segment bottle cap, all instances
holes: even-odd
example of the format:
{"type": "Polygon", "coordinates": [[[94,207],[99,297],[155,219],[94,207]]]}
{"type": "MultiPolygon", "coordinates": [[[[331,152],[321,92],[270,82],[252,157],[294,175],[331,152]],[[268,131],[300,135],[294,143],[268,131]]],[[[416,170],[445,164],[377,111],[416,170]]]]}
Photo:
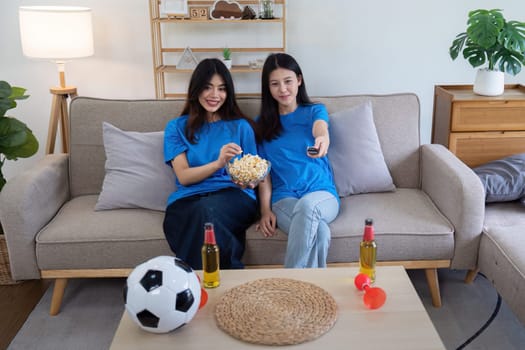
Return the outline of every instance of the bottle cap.
{"type": "Polygon", "coordinates": [[[370,241],[374,240],[374,235],[373,220],[369,218],[365,220],[365,225],[363,239],[365,241],[370,241]]]}

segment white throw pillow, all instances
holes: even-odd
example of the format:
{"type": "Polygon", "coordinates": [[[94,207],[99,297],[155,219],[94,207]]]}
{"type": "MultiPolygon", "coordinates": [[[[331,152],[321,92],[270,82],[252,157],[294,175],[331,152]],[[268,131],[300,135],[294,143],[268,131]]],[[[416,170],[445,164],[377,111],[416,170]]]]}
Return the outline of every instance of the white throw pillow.
{"type": "Polygon", "coordinates": [[[106,157],[105,168],[106,172],[101,192],[94,210],[102,210],[122,208],[142,208],[165,211],[168,196],[175,190],[175,176],[173,170],[165,164],[163,153],[164,132],[144,132],[124,131],[104,121],[103,126],[103,138],[106,157]]]}
{"type": "Polygon", "coordinates": [[[394,191],[395,187],[382,152],[374,121],[371,102],[368,101],[353,108],[337,112],[330,115],[330,146],[328,156],[333,169],[335,183],[339,196],[344,197],[349,195],[362,193],[394,191]]]}

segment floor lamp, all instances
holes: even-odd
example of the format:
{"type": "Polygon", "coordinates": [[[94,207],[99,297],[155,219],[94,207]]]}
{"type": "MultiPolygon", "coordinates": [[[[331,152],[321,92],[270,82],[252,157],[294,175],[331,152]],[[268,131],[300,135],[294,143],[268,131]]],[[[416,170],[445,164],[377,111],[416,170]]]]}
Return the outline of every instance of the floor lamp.
{"type": "Polygon", "coordinates": [[[52,102],[46,146],[46,154],[54,153],[56,138],[59,124],[62,142],[62,152],[69,153],[69,131],[68,98],[77,96],[77,89],[73,86],[67,86],[65,80],[65,62],[72,59],[90,56],[94,54],[91,9],[84,7],[62,6],[23,6],[19,8],[20,31],[23,54],[28,57],[51,60],[57,64],[60,85],[51,88],[52,102]]]}

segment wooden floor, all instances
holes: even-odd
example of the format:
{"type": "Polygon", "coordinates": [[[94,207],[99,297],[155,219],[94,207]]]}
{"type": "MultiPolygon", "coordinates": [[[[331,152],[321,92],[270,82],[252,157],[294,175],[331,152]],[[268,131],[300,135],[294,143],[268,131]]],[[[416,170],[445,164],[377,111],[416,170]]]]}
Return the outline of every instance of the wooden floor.
{"type": "Polygon", "coordinates": [[[39,301],[46,290],[51,284],[49,280],[31,280],[29,281],[24,281],[18,284],[10,285],[0,285],[0,349],[6,349],[25,321],[28,316],[39,301]]]}

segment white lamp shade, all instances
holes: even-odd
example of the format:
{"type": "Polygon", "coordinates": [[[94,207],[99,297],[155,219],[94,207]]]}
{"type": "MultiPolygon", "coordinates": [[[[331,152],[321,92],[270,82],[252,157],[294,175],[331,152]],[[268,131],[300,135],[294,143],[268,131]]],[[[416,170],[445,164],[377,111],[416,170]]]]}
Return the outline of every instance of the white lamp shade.
{"type": "Polygon", "coordinates": [[[20,31],[23,55],[34,58],[42,58],[54,60],[61,60],[91,56],[94,53],[91,9],[84,7],[60,6],[23,6],[19,8],[20,31]]]}

